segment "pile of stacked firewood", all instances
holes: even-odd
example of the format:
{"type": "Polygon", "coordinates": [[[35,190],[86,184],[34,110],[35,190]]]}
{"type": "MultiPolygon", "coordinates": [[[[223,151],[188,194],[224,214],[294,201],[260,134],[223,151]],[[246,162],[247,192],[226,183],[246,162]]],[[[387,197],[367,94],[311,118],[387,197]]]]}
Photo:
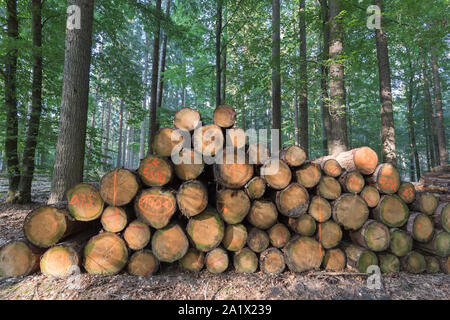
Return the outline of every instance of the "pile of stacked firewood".
{"type": "Polygon", "coordinates": [[[287,269],[296,272],[318,269],[341,271],[347,269],[365,273],[369,266],[376,265],[385,273],[404,271],[415,273],[450,272],[450,204],[439,200],[432,192],[418,192],[411,183],[401,181],[399,171],[389,163],[378,163],[377,154],[367,146],[310,161],[299,146],[289,146],[273,155],[263,143],[250,142],[245,131],[235,126],[236,111],[230,106],[220,106],[213,113],[214,124],[202,125],[199,112],[190,108],[179,109],[174,118],[174,128],[162,128],[154,137],[151,154],[142,159],[137,170],[118,168],[105,174],[98,185],[85,183],[77,185],[67,192],[66,206],[44,206],[29,213],[24,222],[24,240],[9,242],[0,249],[0,276],[27,275],[39,269],[44,274],[61,277],[83,269],[91,274],[113,275],[125,268],[131,274],[141,276],[152,275],[160,269],[160,263],[178,263],[181,269],[197,272],[204,268],[213,273],[220,273],[232,267],[238,272],[250,273],[258,270],[270,274],[278,274],[287,269]]]}

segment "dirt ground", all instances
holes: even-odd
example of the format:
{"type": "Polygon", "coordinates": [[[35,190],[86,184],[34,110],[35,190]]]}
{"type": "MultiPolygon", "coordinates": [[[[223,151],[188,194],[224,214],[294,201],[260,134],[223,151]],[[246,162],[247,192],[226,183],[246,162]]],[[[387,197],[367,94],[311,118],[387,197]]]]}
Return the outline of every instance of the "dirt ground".
{"type": "MultiPolygon", "coordinates": [[[[297,274],[288,271],[278,276],[269,276],[259,271],[253,274],[245,275],[230,271],[216,276],[204,270],[197,274],[191,274],[180,271],[176,265],[162,265],[161,271],[156,275],[147,278],[130,276],[125,272],[109,277],[95,276],[83,273],[76,278],[62,279],[53,279],[38,273],[25,277],[18,278],[0,279],[0,299],[31,299],[35,300],[48,299],[112,299],[116,300],[129,299],[177,299],[181,300],[194,299],[258,299],[262,300],[275,299],[391,299],[417,299],[446,300],[450,299],[450,276],[445,274],[429,275],[416,275],[401,273],[394,275],[382,275],[381,289],[370,289],[367,285],[367,276],[347,272],[339,274],[315,271],[297,274]]],[[[27,213],[33,208],[41,205],[48,195],[48,187],[43,187],[39,184],[40,190],[34,194],[33,199],[42,202],[29,205],[20,205],[8,206],[0,203],[0,246],[10,240],[22,237],[22,223],[27,213]]],[[[0,189],[0,199],[5,196],[0,189]]]]}

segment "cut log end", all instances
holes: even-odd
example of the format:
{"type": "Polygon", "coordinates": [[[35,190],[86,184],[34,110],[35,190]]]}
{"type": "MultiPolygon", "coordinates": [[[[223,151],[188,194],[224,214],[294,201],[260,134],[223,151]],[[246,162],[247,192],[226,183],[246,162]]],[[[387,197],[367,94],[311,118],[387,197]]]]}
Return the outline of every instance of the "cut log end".
{"type": "Polygon", "coordinates": [[[153,188],[145,189],[140,192],[136,198],[134,204],[134,209],[139,220],[140,220],[157,229],[163,228],[169,223],[171,218],[176,211],[177,207],[176,199],[171,190],[165,190],[159,187],[155,187],[153,188]]]}
{"type": "Polygon", "coordinates": [[[232,128],[226,130],[226,147],[231,146],[232,148],[239,149],[244,148],[247,142],[247,138],[246,134],[244,130],[240,128],[232,128]]]}
{"type": "Polygon", "coordinates": [[[152,151],[156,154],[165,157],[170,157],[173,149],[183,141],[182,135],[172,128],[162,128],[155,134],[154,139],[152,143],[152,151]]]}
{"type": "Polygon", "coordinates": [[[327,159],[329,160],[325,160],[321,165],[321,167],[324,173],[329,176],[332,177],[336,178],[340,176],[342,172],[342,168],[339,163],[339,162],[334,159],[327,159]]]}
{"type": "Polygon", "coordinates": [[[312,238],[308,237],[294,237],[283,250],[287,266],[291,271],[296,272],[301,272],[319,268],[321,266],[323,258],[325,253],[323,248],[320,243],[312,238]]]}
{"type": "Polygon", "coordinates": [[[297,182],[302,185],[306,188],[311,188],[317,185],[320,181],[322,174],[320,167],[317,164],[313,163],[304,163],[299,169],[295,171],[296,179],[297,177],[297,182]]]}
{"type": "Polygon", "coordinates": [[[369,175],[372,174],[377,166],[378,161],[378,157],[375,151],[372,149],[368,147],[362,147],[356,149],[353,156],[353,159],[356,169],[360,172],[365,175],[369,175]]]}
{"type": "Polygon", "coordinates": [[[214,165],[214,174],[215,178],[218,183],[226,188],[237,189],[244,187],[248,181],[252,178],[254,171],[253,165],[248,162],[248,159],[244,154],[241,159],[238,151],[233,154],[224,152],[223,163],[214,165]]]}
{"type": "Polygon", "coordinates": [[[407,230],[409,234],[413,237],[413,239],[419,242],[425,243],[431,240],[433,236],[434,230],[434,226],[433,222],[427,214],[421,213],[412,213],[408,221],[407,226],[407,230]]]}
{"type": "Polygon", "coordinates": [[[271,245],[276,248],[281,248],[283,247],[289,242],[291,235],[288,228],[283,224],[279,223],[277,223],[268,230],[268,234],[270,242],[271,245]]]}
{"type": "Polygon", "coordinates": [[[304,150],[298,146],[292,145],[283,149],[280,154],[280,158],[284,161],[290,166],[292,167],[296,167],[301,165],[306,161],[307,157],[307,156],[304,150]]]}
{"type": "Polygon", "coordinates": [[[40,255],[34,253],[32,249],[26,242],[22,241],[12,241],[0,247],[0,277],[13,277],[24,276],[30,274],[35,271],[39,268],[39,259],[40,255]]]}
{"type": "Polygon", "coordinates": [[[244,248],[240,250],[236,252],[235,251],[233,262],[235,268],[237,272],[242,273],[253,273],[257,270],[258,266],[258,258],[256,254],[251,250],[247,248],[244,248]]]}
{"type": "Polygon", "coordinates": [[[436,211],[435,221],[437,226],[438,226],[447,232],[450,232],[450,203],[440,203],[437,208],[436,211]]]}
{"type": "Polygon", "coordinates": [[[333,203],[332,210],[332,214],[333,220],[343,227],[347,230],[356,230],[360,228],[365,223],[368,218],[369,210],[366,203],[360,196],[356,195],[347,194],[343,194],[333,203]]]}
{"type": "Polygon", "coordinates": [[[307,212],[309,203],[309,195],[306,189],[301,185],[297,183],[290,183],[286,188],[282,190],[277,192],[275,201],[278,209],[280,212],[282,214],[289,217],[299,217],[307,212]]]}
{"type": "Polygon", "coordinates": [[[366,202],[369,208],[373,208],[377,206],[380,200],[380,194],[378,190],[373,186],[365,186],[363,190],[361,191],[360,195],[366,202]]]}
{"type": "Polygon", "coordinates": [[[347,267],[350,269],[355,269],[359,272],[363,273],[367,273],[368,267],[379,264],[377,255],[373,252],[357,245],[344,243],[343,245],[344,249],[347,259],[347,267]]]}
{"type": "Polygon", "coordinates": [[[184,149],[179,153],[181,163],[174,165],[174,171],[176,176],[180,179],[184,181],[192,180],[196,179],[203,173],[205,166],[202,156],[198,153],[191,149],[184,149]]]}
{"type": "Polygon", "coordinates": [[[47,248],[59,242],[65,234],[68,227],[67,222],[68,216],[68,212],[49,206],[44,206],[30,212],[25,219],[23,228],[24,234],[31,243],[39,247],[47,248]]]}
{"type": "Polygon", "coordinates": [[[68,205],[68,209],[72,215],[76,220],[83,221],[91,221],[96,219],[102,214],[104,203],[99,191],[93,186],[88,184],[78,184],[67,192],[68,205]]]}
{"type": "Polygon", "coordinates": [[[110,232],[117,233],[115,232],[120,232],[126,227],[127,223],[127,214],[123,208],[118,207],[108,206],[103,212],[100,220],[104,230],[110,232]]]}
{"type": "Polygon", "coordinates": [[[260,165],[267,161],[267,160],[270,156],[270,152],[264,144],[250,144],[248,148],[247,153],[249,159],[249,163],[253,164],[260,165]]]}
{"type": "Polygon", "coordinates": [[[395,167],[395,166],[389,163],[383,163],[378,166],[375,171],[372,177],[368,179],[369,183],[374,183],[377,188],[381,193],[386,194],[393,194],[397,192],[400,186],[401,182],[400,175],[399,171],[395,167]]]}
{"type": "Polygon", "coordinates": [[[252,205],[247,216],[247,221],[252,225],[260,229],[265,230],[271,227],[275,224],[277,220],[278,214],[277,210],[273,202],[265,200],[255,200],[252,205]]]}
{"type": "Polygon", "coordinates": [[[141,250],[136,252],[130,257],[128,265],[128,273],[132,275],[138,276],[145,277],[152,275],[157,272],[159,266],[159,262],[153,253],[149,250],[141,250]]]}
{"type": "Polygon", "coordinates": [[[172,224],[156,231],[152,239],[152,251],[159,261],[167,262],[171,263],[180,259],[185,255],[188,249],[189,245],[188,239],[180,226],[176,224],[172,224]]]}
{"type": "Polygon", "coordinates": [[[332,248],[334,249],[327,250],[324,256],[323,261],[323,266],[325,270],[338,272],[344,270],[346,265],[346,258],[345,254],[341,249],[337,248],[332,248]]]}
{"type": "Polygon", "coordinates": [[[269,237],[266,232],[257,228],[252,228],[248,234],[247,241],[247,246],[253,251],[257,253],[259,253],[267,249],[270,243],[270,241],[269,237]]]}
{"type": "Polygon", "coordinates": [[[374,218],[383,223],[389,227],[400,227],[404,225],[407,221],[409,216],[409,210],[406,204],[402,201],[400,197],[396,195],[385,195],[381,197],[378,205],[374,210],[374,218]]]}
{"type": "Polygon", "coordinates": [[[222,242],[222,244],[226,250],[231,251],[237,251],[241,249],[245,246],[247,239],[248,234],[245,226],[241,224],[235,224],[233,225],[227,225],[222,242]]]}
{"type": "Polygon", "coordinates": [[[224,143],[224,136],[221,128],[213,123],[208,125],[203,125],[202,127],[195,130],[192,138],[195,150],[203,155],[208,156],[214,156],[222,151],[224,143]]]}
{"type": "Polygon", "coordinates": [[[402,258],[401,261],[402,269],[407,272],[416,274],[425,272],[427,266],[425,258],[423,255],[415,251],[411,251],[408,255],[402,258]]]}
{"type": "Polygon", "coordinates": [[[339,180],[343,188],[346,192],[351,193],[357,194],[361,192],[363,189],[365,185],[365,181],[363,176],[357,171],[348,171],[350,172],[346,172],[340,176],[339,180]]]}
{"type": "Polygon", "coordinates": [[[390,239],[391,237],[390,246],[390,251],[394,254],[399,257],[402,257],[406,255],[412,250],[413,246],[413,240],[411,236],[407,233],[402,230],[398,229],[394,229],[390,231],[390,239]]]}
{"type": "Polygon", "coordinates": [[[199,181],[195,180],[191,180],[183,183],[179,188],[176,197],[177,202],[180,210],[183,215],[187,217],[191,217],[195,216],[199,214],[205,210],[208,204],[208,193],[206,187],[199,181]]]}
{"type": "Polygon", "coordinates": [[[245,186],[245,190],[250,199],[257,199],[261,198],[264,194],[266,190],[266,186],[265,182],[262,178],[258,177],[253,177],[245,186]]]}
{"type": "Polygon", "coordinates": [[[263,272],[267,274],[274,274],[272,275],[281,274],[285,269],[285,259],[283,253],[279,249],[275,248],[270,248],[260,253],[260,267],[263,272]]]}
{"type": "Polygon", "coordinates": [[[198,250],[194,248],[189,248],[189,249],[185,255],[180,260],[180,264],[182,268],[190,272],[197,272],[201,271],[205,264],[205,253],[198,250]]]}
{"type": "Polygon", "coordinates": [[[201,118],[200,113],[196,110],[192,108],[184,107],[177,111],[174,117],[174,119],[173,123],[175,127],[175,128],[189,131],[193,131],[200,123],[201,122],[201,118]]]}
{"type": "Polygon", "coordinates": [[[135,250],[140,250],[146,247],[150,240],[151,236],[151,232],[149,227],[144,223],[138,220],[134,220],[127,226],[123,234],[123,237],[127,244],[130,249],[135,250]]]}
{"type": "Polygon", "coordinates": [[[117,206],[123,206],[131,202],[136,195],[139,189],[139,184],[136,175],[130,171],[125,169],[115,169],[105,174],[102,178],[100,184],[100,193],[102,198],[108,205],[117,206]]]}
{"type": "Polygon", "coordinates": [[[426,273],[432,274],[439,273],[441,270],[439,260],[438,258],[431,256],[425,256],[426,263],[427,265],[426,269],[426,273]]]}
{"type": "Polygon", "coordinates": [[[342,238],[343,234],[341,227],[333,221],[330,220],[323,223],[319,223],[318,228],[317,235],[317,239],[321,244],[324,249],[330,249],[336,247],[340,242],[342,238]]]}
{"type": "Polygon", "coordinates": [[[317,222],[324,222],[330,219],[331,215],[331,206],[329,202],[324,198],[319,196],[314,196],[316,197],[313,197],[310,203],[308,210],[308,214],[314,218],[317,222]]]}
{"type": "Polygon", "coordinates": [[[429,192],[423,192],[417,194],[414,202],[411,207],[415,210],[431,215],[434,213],[438,205],[438,200],[436,196],[429,192]]]}
{"type": "Polygon", "coordinates": [[[189,236],[192,241],[197,249],[204,252],[207,252],[215,248],[222,242],[224,235],[224,224],[219,215],[213,209],[208,209],[202,213],[191,218],[188,223],[186,228],[189,236]]]}
{"type": "Polygon", "coordinates": [[[242,190],[224,189],[217,193],[216,203],[216,207],[219,213],[225,222],[229,224],[237,224],[242,222],[247,215],[250,209],[251,205],[250,200],[246,193],[242,190]]]}
{"type": "Polygon", "coordinates": [[[400,270],[400,261],[398,257],[392,254],[388,253],[384,254],[379,254],[378,256],[380,269],[382,273],[387,273],[385,274],[394,273],[398,273],[400,270]]]}
{"type": "Polygon", "coordinates": [[[88,273],[92,274],[111,275],[117,274],[126,265],[128,258],[128,251],[125,243],[118,235],[109,232],[105,232],[91,238],[84,248],[84,267],[88,273]]]}
{"type": "Polygon", "coordinates": [[[236,113],[235,109],[231,106],[225,105],[220,105],[215,109],[213,113],[213,117],[214,123],[220,127],[225,128],[229,128],[233,126],[235,124],[236,120],[236,113]]]}
{"type": "Polygon", "coordinates": [[[288,224],[293,231],[302,236],[307,236],[305,237],[313,236],[316,230],[316,223],[314,219],[310,216],[305,214],[297,218],[289,218],[288,220],[288,224]]]}
{"type": "Polygon", "coordinates": [[[41,258],[40,263],[40,269],[43,274],[59,278],[66,277],[76,273],[80,271],[79,266],[80,262],[80,258],[76,250],[70,247],[67,247],[63,245],[59,245],[51,248],[47,250],[41,258]]]}
{"type": "Polygon", "coordinates": [[[411,204],[414,201],[415,197],[415,188],[413,184],[409,182],[402,182],[397,192],[398,196],[407,204],[411,204]]]}
{"type": "Polygon", "coordinates": [[[361,246],[376,252],[384,251],[389,247],[390,239],[390,234],[388,228],[383,224],[374,220],[368,220],[359,230],[351,232],[350,235],[353,241],[361,246]]]}
{"type": "Polygon", "coordinates": [[[340,196],[342,191],[341,186],[338,181],[334,178],[329,176],[322,176],[322,177],[317,187],[317,193],[322,197],[328,200],[335,200],[340,196]]]}
{"type": "Polygon", "coordinates": [[[163,157],[156,155],[148,155],[142,159],[139,166],[137,171],[142,181],[146,186],[150,187],[154,187],[163,186],[167,184],[172,180],[173,176],[173,168],[169,160],[163,157]]]}
{"type": "Polygon", "coordinates": [[[206,254],[205,263],[208,271],[214,274],[217,274],[222,273],[227,270],[229,263],[229,258],[227,253],[224,249],[220,248],[215,248],[206,254]]]}
{"type": "Polygon", "coordinates": [[[284,161],[272,158],[267,160],[261,168],[261,176],[266,182],[268,186],[276,190],[280,190],[287,187],[291,181],[292,177],[292,173],[288,165],[284,161]]]}

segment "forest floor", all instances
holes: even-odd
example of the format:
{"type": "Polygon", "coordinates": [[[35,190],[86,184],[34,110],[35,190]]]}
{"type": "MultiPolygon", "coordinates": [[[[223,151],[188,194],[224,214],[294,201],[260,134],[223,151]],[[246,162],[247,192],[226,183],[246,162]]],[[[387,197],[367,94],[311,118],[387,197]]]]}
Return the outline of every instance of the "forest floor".
{"type": "MultiPolygon", "coordinates": [[[[415,299],[448,300],[450,296],[450,276],[442,274],[432,275],[416,275],[401,273],[394,275],[381,275],[382,289],[370,289],[367,285],[367,276],[349,273],[331,273],[314,271],[296,274],[289,271],[277,276],[269,276],[261,272],[245,275],[230,271],[218,275],[214,275],[205,270],[195,274],[189,274],[182,271],[175,265],[163,265],[161,271],[156,275],[147,278],[131,276],[123,272],[115,276],[105,277],[82,274],[76,279],[54,279],[38,273],[25,277],[0,279],[0,299],[142,299],[206,299],[332,299],[415,299]]],[[[22,224],[26,215],[30,210],[43,204],[48,196],[49,182],[42,177],[33,184],[33,200],[37,202],[29,205],[10,205],[0,204],[0,246],[10,240],[19,239],[22,235],[22,224]]],[[[0,200],[4,199],[7,188],[3,188],[6,182],[0,178],[0,200]]]]}

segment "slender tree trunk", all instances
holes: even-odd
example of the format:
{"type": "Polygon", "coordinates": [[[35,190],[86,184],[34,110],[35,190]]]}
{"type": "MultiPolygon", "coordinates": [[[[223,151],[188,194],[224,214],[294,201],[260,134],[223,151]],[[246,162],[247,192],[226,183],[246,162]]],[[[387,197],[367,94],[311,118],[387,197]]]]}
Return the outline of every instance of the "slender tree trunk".
{"type": "Polygon", "coordinates": [[[126,110],[124,118],[125,120],[123,137],[122,156],[122,167],[123,165],[126,169],[128,166],[127,160],[128,156],[128,148],[129,134],[128,115],[128,110],[126,110]]]}
{"type": "Polygon", "coordinates": [[[348,146],[347,137],[345,99],[346,100],[345,84],[344,79],[344,67],[343,63],[339,61],[344,53],[343,48],[343,43],[342,24],[337,17],[342,12],[338,0],[329,0],[330,33],[329,56],[333,60],[330,65],[329,73],[330,77],[329,81],[330,93],[330,105],[329,105],[331,128],[330,135],[328,138],[328,145],[329,153],[332,154],[338,153],[347,150],[348,146]]]}
{"type": "MultiPolygon", "coordinates": [[[[221,103],[224,104],[226,100],[226,80],[227,60],[227,45],[226,45],[222,48],[222,53],[221,57],[222,61],[221,70],[221,103]]],[[[225,44],[227,43],[227,32],[225,29],[223,32],[224,34],[223,41],[225,44]]],[[[224,13],[225,19],[226,20],[227,18],[227,13],[226,9],[224,13]]]]}
{"type": "Polygon", "coordinates": [[[221,45],[222,23],[222,14],[223,0],[217,0],[216,27],[216,107],[221,105],[221,45]]]}
{"type": "Polygon", "coordinates": [[[294,115],[294,137],[295,145],[298,146],[299,146],[299,135],[300,137],[299,128],[299,121],[298,102],[298,92],[297,85],[294,90],[294,99],[293,103],[294,115]]]}
{"type": "Polygon", "coordinates": [[[280,130],[279,139],[279,146],[281,147],[282,138],[281,129],[281,78],[280,55],[280,0],[272,0],[272,129],[276,129],[280,130]]]}
{"type": "MultiPolygon", "coordinates": [[[[382,145],[383,161],[396,164],[396,156],[395,152],[396,148],[395,141],[395,134],[393,110],[392,103],[392,96],[389,57],[388,52],[387,40],[385,31],[382,29],[383,25],[383,16],[380,16],[380,29],[375,30],[378,63],[379,79],[379,86],[381,109],[381,125],[382,145]]],[[[375,0],[375,4],[383,11],[383,0],[375,0]]]]}
{"type": "Polygon", "coordinates": [[[439,150],[439,161],[440,165],[448,164],[448,156],[446,146],[446,139],[443,115],[442,100],[441,90],[440,85],[439,70],[437,58],[432,49],[431,53],[433,84],[434,99],[435,105],[436,117],[435,121],[437,138],[439,150]]]}
{"type": "Polygon", "coordinates": [[[48,203],[53,203],[58,202],[64,199],[66,191],[73,186],[83,180],[83,169],[85,150],[89,87],[89,73],[91,56],[93,13],[94,1],[90,0],[70,0],[68,4],[78,6],[81,10],[80,24],[81,28],[66,29],[66,42],[64,68],[64,74],[58,139],[56,147],[54,168],[50,198],[48,203]]]}
{"type": "Polygon", "coordinates": [[[331,133],[331,128],[329,110],[328,82],[328,70],[327,61],[329,58],[329,21],[327,0],[320,0],[321,4],[322,20],[322,34],[323,40],[322,44],[321,61],[321,103],[322,125],[323,156],[328,153],[328,138],[331,133]]]}
{"type": "Polygon", "coordinates": [[[124,104],[123,100],[121,100],[120,105],[119,122],[118,141],[118,148],[116,162],[116,166],[117,168],[121,166],[122,154],[122,149],[123,129],[123,120],[124,104]]]}
{"type": "Polygon", "coordinates": [[[305,0],[300,0],[299,11],[299,15],[300,47],[300,89],[299,91],[300,95],[299,103],[300,119],[300,146],[308,156],[309,153],[308,123],[308,104],[307,87],[308,83],[307,68],[307,58],[306,37],[305,0]]]}
{"type": "Polygon", "coordinates": [[[111,111],[112,103],[110,99],[108,99],[107,104],[107,115],[105,127],[106,134],[105,139],[103,154],[105,158],[103,162],[103,169],[106,169],[105,163],[109,162],[108,161],[109,151],[109,144],[111,121],[111,111]]]}
{"type": "MultiPolygon", "coordinates": [[[[164,75],[166,64],[166,59],[167,45],[168,39],[167,34],[163,29],[162,34],[163,34],[162,39],[162,49],[160,63],[159,77],[158,86],[158,97],[157,101],[158,101],[157,107],[160,108],[162,104],[164,85],[164,75]]],[[[169,17],[170,13],[171,0],[167,0],[166,6],[165,15],[169,17]]]]}
{"type": "MultiPolygon", "coordinates": [[[[148,149],[147,153],[150,154],[152,153],[152,144],[153,138],[156,132],[156,122],[157,94],[158,72],[159,67],[160,35],[160,21],[161,20],[157,19],[155,29],[153,45],[152,70],[151,98],[150,105],[149,129],[148,134],[148,149]]],[[[161,0],[156,0],[156,10],[161,13],[161,0]]]]}
{"type": "Polygon", "coordinates": [[[410,60],[409,65],[410,74],[411,73],[407,90],[407,110],[408,130],[410,149],[410,158],[411,166],[410,175],[411,181],[417,181],[420,177],[420,165],[418,156],[414,126],[414,121],[413,116],[414,112],[413,107],[413,85],[414,75],[412,65],[410,60]],[[414,167],[415,171],[417,180],[414,179],[414,167]]]}
{"type": "Polygon", "coordinates": [[[7,113],[6,118],[6,127],[5,150],[6,155],[9,184],[8,192],[6,202],[15,202],[20,180],[19,158],[18,153],[18,126],[16,80],[17,80],[17,70],[18,50],[15,48],[16,42],[19,38],[17,11],[17,0],[7,0],[7,34],[10,41],[14,42],[14,47],[7,52],[5,59],[6,63],[5,82],[5,104],[7,113]]]}
{"type": "MultiPolygon", "coordinates": [[[[145,55],[145,61],[143,78],[144,98],[142,105],[144,111],[148,110],[147,109],[148,95],[148,79],[149,57],[149,51],[148,49],[149,45],[148,36],[147,34],[145,41],[145,46],[147,49],[145,55]]],[[[145,146],[146,140],[145,142],[146,132],[146,118],[144,118],[141,123],[140,137],[139,144],[140,147],[139,152],[139,159],[143,159],[145,155],[145,146]]]]}
{"type": "Polygon", "coordinates": [[[33,68],[32,91],[32,105],[28,124],[28,128],[22,163],[22,174],[20,179],[18,200],[22,203],[27,203],[31,202],[31,189],[35,166],[35,154],[39,129],[42,106],[42,24],[41,19],[42,5],[41,0],[32,0],[32,26],[33,48],[33,68]]]}
{"type": "Polygon", "coordinates": [[[434,167],[437,165],[436,158],[436,154],[438,149],[437,142],[437,137],[435,128],[435,124],[431,97],[430,92],[430,81],[427,72],[427,68],[425,62],[425,57],[422,60],[422,72],[424,88],[425,102],[425,110],[424,114],[428,129],[426,133],[429,143],[431,163],[431,166],[434,167]]]}

